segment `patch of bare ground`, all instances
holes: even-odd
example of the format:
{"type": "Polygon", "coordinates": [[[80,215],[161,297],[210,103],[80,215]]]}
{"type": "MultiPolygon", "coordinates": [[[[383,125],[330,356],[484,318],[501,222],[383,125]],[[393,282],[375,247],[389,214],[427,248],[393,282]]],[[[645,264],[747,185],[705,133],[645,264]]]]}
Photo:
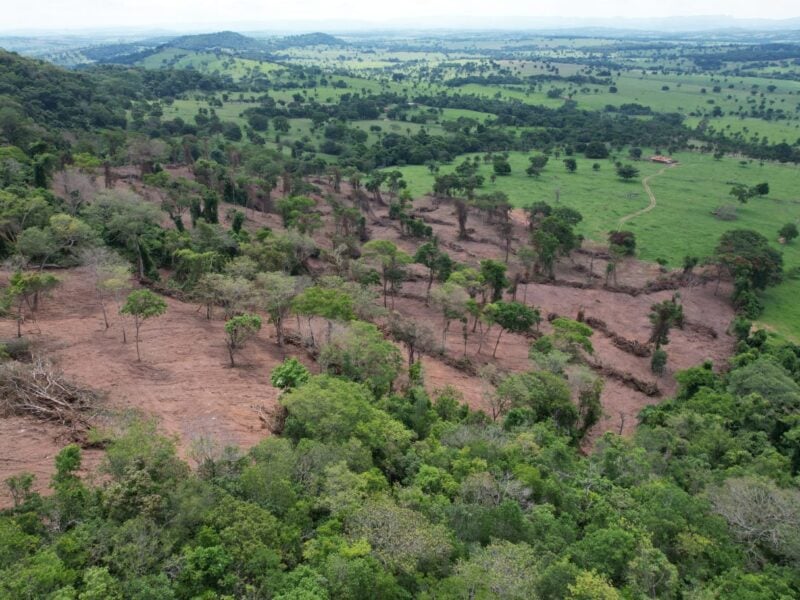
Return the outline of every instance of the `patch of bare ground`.
{"type": "MultiPolygon", "coordinates": [[[[100,309],[95,300],[90,277],[82,268],[58,273],[62,283],[42,305],[35,324],[28,320],[22,331],[75,382],[106,394],[105,407],[109,411],[133,409],[157,417],[162,431],[177,437],[182,454],[186,457],[193,439],[210,436],[222,444],[234,444],[247,448],[258,442],[266,434],[258,415],[258,407],[272,407],[279,392],[269,384],[269,372],[294,351],[292,347],[281,349],[275,343],[272,329],[266,326],[258,339],[248,345],[236,368],[229,367],[222,320],[206,320],[196,306],[167,297],[168,311],[164,316],[144,324],[141,333],[142,361],[137,363],[131,324],[127,323],[128,343],[122,343],[122,317],[114,317],[111,328],[105,329],[100,309]]],[[[19,456],[20,462],[0,462],[0,480],[23,469],[52,473],[52,464],[39,464],[59,446],[52,441],[63,433],[59,428],[38,424],[28,427],[13,427],[4,422],[0,445],[0,456],[19,456]],[[32,443],[51,449],[47,453],[33,452],[29,469],[18,449],[32,443]]],[[[0,320],[0,338],[12,337],[16,332],[14,322],[0,320]]]]}
{"type": "MultiPolygon", "coordinates": [[[[119,316],[106,331],[87,273],[78,269],[59,273],[64,282],[42,306],[36,324],[26,323],[25,333],[37,340],[64,372],[78,383],[105,392],[111,410],[135,409],[158,418],[162,431],[176,436],[185,457],[193,439],[203,436],[248,448],[267,434],[255,408],[274,406],[278,393],[268,381],[271,369],[292,354],[310,364],[303,351],[293,346],[277,348],[272,327],[267,325],[241,356],[239,368],[228,367],[222,320],[207,321],[197,307],[169,297],[167,315],[145,324],[142,331],[143,362],[137,363],[132,339],[122,344],[119,316]]],[[[618,265],[616,281],[605,287],[606,249],[586,242],[585,249],[559,261],[555,282],[521,283],[515,297],[540,308],[543,318],[552,313],[576,319],[578,313],[605,322],[608,333],[632,342],[646,343],[650,333],[649,306],[680,292],[687,321],[695,326],[673,330],[670,336],[668,372],[658,378],[650,372],[648,357],[627,352],[607,334],[597,331],[593,337],[597,367],[658,386],[658,395],[646,395],[616,377],[606,377],[602,400],[605,416],[589,434],[588,445],[606,430],[629,435],[636,427],[638,411],[675,391],[674,373],[710,358],[719,368],[732,352],[733,340],[725,333],[733,314],[724,288],[715,296],[715,283],[703,283],[702,276],[680,281],[676,273],[663,273],[658,266],[627,259],[618,265]],[[641,290],[666,280],[665,290],[651,293],[641,290]]],[[[504,333],[495,358],[491,356],[498,330],[494,328],[481,345],[479,332],[469,334],[465,350],[460,323],[453,323],[444,346],[445,356],[433,354],[423,357],[426,384],[431,391],[449,384],[461,392],[467,404],[475,409],[486,408],[484,392],[475,371],[456,368],[454,364],[466,355],[473,367],[493,361],[508,372],[531,369],[528,357],[529,338],[504,333]]],[[[425,197],[414,201],[414,214],[426,221],[454,260],[474,266],[483,258],[503,259],[505,245],[495,224],[487,223],[481,214],[472,211],[468,221],[469,239],[459,240],[453,204],[425,197]]],[[[17,418],[0,420],[0,480],[25,469],[39,474],[39,486],[46,485],[59,444],[59,429],[54,426],[17,418]]],[[[443,322],[436,308],[425,306],[424,268],[413,264],[411,278],[394,301],[394,310],[427,326],[440,337],[443,322]]],[[[398,224],[388,219],[388,206],[372,202],[373,212],[366,221],[372,239],[391,239],[411,255],[422,242],[402,237],[398,224]]],[[[320,247],[330,251],[334,227],[324,195],[333,191],[318,179],[320,193],[314,195],[325,226],[313,235],[320,247]]],[[[508,270],[512,276],[523,272],[514,252],[527,238],[525,216],[512,210],[513,240],[508,270]]],[[[151,201],[160,203],[160,191],[141,184],[133,172],[119,172],[114,187],[134,189],[151,201]]],[[[248,210],[246,228],[268,227],[282,229],[279,216],[248,210]]],[[[15,335],[15,322],[0,321],[0,338],[15,335]]],[[[344,183],[339,197],[347,202],[354,192],[344,183]]],[[[169,169],[173,174],[191,177],[191,172],[186,167],[169,169]]],[[[222,203],[220,213],[222,220],[232,205],[222,203]]],[[[315,262],[314,271],[324,271],[325,262],[315,262]]],[[[545,320],[541,328],[546,333],[550,326],[545,320]]],[[[94,181],[96,192],[102,182],[94,181]]]]}

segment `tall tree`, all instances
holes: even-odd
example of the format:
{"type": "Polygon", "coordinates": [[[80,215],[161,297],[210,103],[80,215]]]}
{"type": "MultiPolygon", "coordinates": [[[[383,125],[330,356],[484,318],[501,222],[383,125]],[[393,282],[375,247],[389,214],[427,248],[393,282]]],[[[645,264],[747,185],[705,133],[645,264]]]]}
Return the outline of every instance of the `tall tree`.
{"type": "Polygon", "coordinates": [[[139,345],[140,339],[140,329],[143,323],[148,320],[163,315],[167,309],[167,305],[164,300],[149,290],[142,289],[131,292],[128,296],[125,303],[120,310],[121,314],[131,316],[134,320],[136,350],[137,354],[137,361],[141,360],[139,345]]]}

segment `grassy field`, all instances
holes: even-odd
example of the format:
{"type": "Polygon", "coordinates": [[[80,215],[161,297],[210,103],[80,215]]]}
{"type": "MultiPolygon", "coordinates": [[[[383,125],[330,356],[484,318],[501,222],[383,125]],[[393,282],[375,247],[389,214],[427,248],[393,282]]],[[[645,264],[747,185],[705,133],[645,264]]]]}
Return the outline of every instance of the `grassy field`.
{"type": "MultiPolygon", "coordinates": [[[[658,174],[664,167],[645,161],[636,162],[642,177],[652,175],[650,186],[658,201],[654,209],[627,222],[624,227],[637,234],[638,256],[645,260],[665,260],[673,267],[680,266],[685,255],[704,257],[711,254],[721,234],[734,228],[752,228],[762,233],[783,252],[787,270],[800,264],[800,240],[785,246],[778,245],[777,230],[787,222],[800,222],[800,171],[794,166],[740,161],[733,158],[715,160],[710,156],[689,152],[676,154],[681,164],[658,174]],[[721,204],[737,204],[728,194],[734,181],[752,185],[763,181],[770,183],[771,192],[769,196],[752,200],[746,205],[738,205],[736,221],[721,221],[711,214],[721,204]]],[[[491,165],[483,165],[480,172],[487,178],[482,193],[498,190],[507,193],[513,204],[522,207],[534,201],[542,200],[575,208],[585,216],[578,230],[589,239],[604,242],[609,231],[618,228],[619,218],[649,206],[649,200],[640,180],[625,182],[618,180],[610,160],[596,161],[577,158],[578,168],[574,174],[567,173],[561,161],[553,157],[538,180],[524,175],[528,154],[511,152],[512,174],[490,183],[491,165]],[[600,162],[600,171],[592,170],[593,162],[600,162]]],[[[766,310],[762,318],[764,324],[794,339],[800,339],[800,281],[788,280],[765,295],[766,310]]],[[[426,167],[410,166],[402,169],[414,197],[429,193],[434,179],[426,167]]],[[[443,172],[454,169],[455,164],[442,167],[443,172]]]]}
{"type": "Polygon", "coordinates": [[[170,66],[177,68],[192,68],[204,73],[228,75],[235,80],[240,80],[251,75],[254,71],[265,75],[285,68],[274,63],[207,53],[195,52],[174,48],[169,48],[147,57],[139,63],[146,68],[155,69],[170,66]]]}

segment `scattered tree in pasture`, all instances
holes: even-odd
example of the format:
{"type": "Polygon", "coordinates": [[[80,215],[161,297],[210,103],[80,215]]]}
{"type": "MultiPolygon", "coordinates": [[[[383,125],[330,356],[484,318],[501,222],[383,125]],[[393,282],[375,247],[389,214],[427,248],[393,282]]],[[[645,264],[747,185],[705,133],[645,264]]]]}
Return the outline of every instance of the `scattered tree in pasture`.
{"type": "Polygon", "coordinates": [[[787,223],[781,227],[778,233],[779,237],[783,239],[784,243],[789,243],[798,237],[799,234],[797,225],[794,223],[787,223]]]}
{"type": "Polygon", "coordinates": [[[512,171],[511,166],[507,158],[502,156],[495,156],[493,159],[493,173],[498,176],[506,176],[510,175],[512,171]]]}
{"type": "Polygon", "coordinates": [[[261,319],[259,316],[250,314],[241,314],[233,317],[225,323],[226,342],[229,353],[231,367],[235,367],[235,354],[244,347],[249,340],[256,335],[261,328],[261,319]]]}
{"type": "Polygon", "coordinates": [[[577,169],[577,163],[576,159],[570,157],[563,160],[564,165],[566,169],[569,173],[574,173],[577,169]]]}
{"type": "Polygon", "coordinates": [[[639,176],[639,170],[632,165],[628,164],[628,165],[621,164],[616,167],[617,176],[621,179],[625,181],[629,181],[639,176]]]}
{"type": "Polygon", "coordinates": [[[526,174],[533,177],[539,177],[547,164],[548,160],[548,157],[544,155],[538,155],[529,157],[530,164],[526,169],[526,174]]]}
{"type": "Polygon", "coordinates": [[[158,317],[164,314],[168,308],[166,302],[148,289],[141,289],[130,293],[120,310],[120,314],[131,316],[134,321],[136,350],[137,352],[137,361],[141,360],[139,347],[140,337],[140,329],[144,322],[150,319],[158,317]]]}

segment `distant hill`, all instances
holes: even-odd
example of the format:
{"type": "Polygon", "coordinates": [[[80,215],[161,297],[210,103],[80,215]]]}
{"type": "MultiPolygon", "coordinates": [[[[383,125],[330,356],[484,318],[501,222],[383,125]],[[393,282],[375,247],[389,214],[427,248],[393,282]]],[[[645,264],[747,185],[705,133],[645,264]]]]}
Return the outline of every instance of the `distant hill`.
{"type": "Polygon", "coordinates": [[[70,66],[95,63],[106,64],[145,65],[148,58],[162,54],[169,56],[174,55],[176,50],[180,51],[202,53],[221,53],[260,60],[270,60],[269,53],[290,48],[316,46],[345,46],[349,44],[343,40],[329,34],[318,32],[261,40],[230,31],[188,35],[168,39],[152,39],[129,43],[111,43],[70,50],[69,54],[63,53],[52,53],[45,58],[55,63],[70,66]]]}
{"type": "Polygon", "coordinates": [[[341,39],[329,34],[318,32],[288,36],[271,42],[270,45],[273,49],[282,49],[294,47],[321,46],[321,45],[330,46],[345,46],[349,44],[341,39]]]}
{"type": "Polygon", "coordinates": [[[265,44],[253,38],[231,31],[224,31],[215,33],[191,35],[182,36],[174,39],[161,46],[168,46],[186,50],[197,51],[204,51],[225,50],[238,52],[247,51],[262,51],[266,49],[265,44]]]}

